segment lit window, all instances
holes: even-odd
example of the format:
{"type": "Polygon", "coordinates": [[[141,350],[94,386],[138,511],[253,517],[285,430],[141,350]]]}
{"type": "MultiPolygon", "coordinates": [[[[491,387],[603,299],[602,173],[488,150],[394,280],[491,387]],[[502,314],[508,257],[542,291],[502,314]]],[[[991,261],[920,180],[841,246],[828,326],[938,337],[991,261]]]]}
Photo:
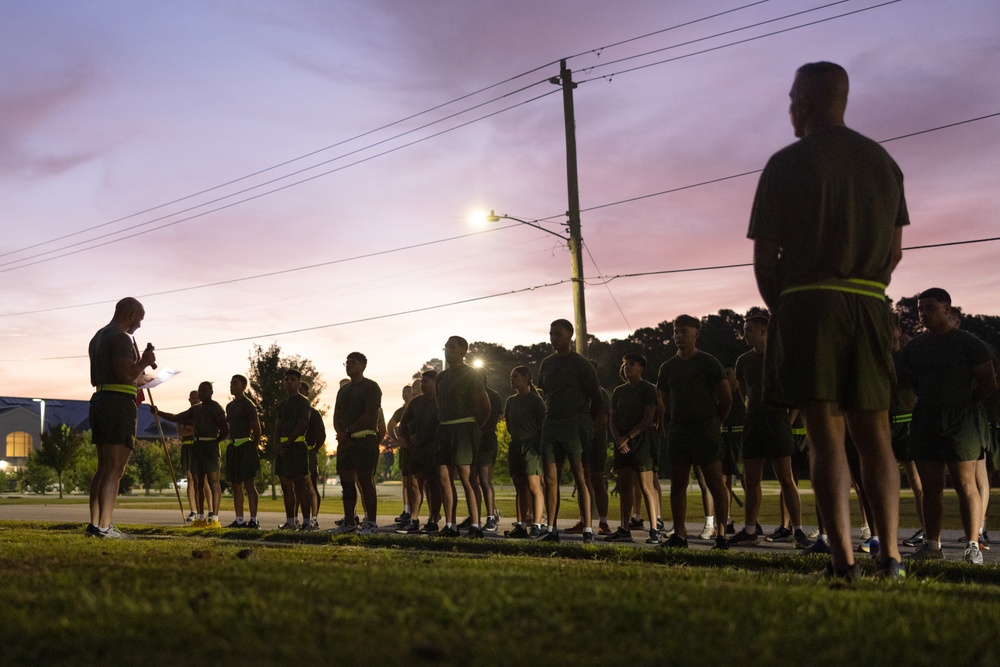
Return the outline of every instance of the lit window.
{"type": "Polygon", "coordinates": [[[8,458],[21,457],[27,457],[32,449],[33,445],[33,436],[26,432],[12,432],[6,436],[6,455],[8,458]]]}

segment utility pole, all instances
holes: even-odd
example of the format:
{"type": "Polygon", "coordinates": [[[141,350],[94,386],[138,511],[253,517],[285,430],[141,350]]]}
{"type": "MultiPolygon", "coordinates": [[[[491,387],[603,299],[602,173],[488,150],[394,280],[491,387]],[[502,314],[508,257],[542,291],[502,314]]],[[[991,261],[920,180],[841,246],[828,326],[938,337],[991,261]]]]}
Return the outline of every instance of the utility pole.
{"type": "Polygon", "coordinates": [[[567,176],[568,208],[567,212],[569,237],[568,244],[571,256],[571,274],[574,308],[574,321],[576,351],[583,356],[587,356],[588,341],[582,253],[583,245],[581,230],[579,195],[577,169],[577,161],[573,91],[576,85],[572,80],[572,72],[567,68],[565,60],[560,60],[560,77],[553,77],[550,82],[562,87],[564,108],[567,164],[567,176]]]}

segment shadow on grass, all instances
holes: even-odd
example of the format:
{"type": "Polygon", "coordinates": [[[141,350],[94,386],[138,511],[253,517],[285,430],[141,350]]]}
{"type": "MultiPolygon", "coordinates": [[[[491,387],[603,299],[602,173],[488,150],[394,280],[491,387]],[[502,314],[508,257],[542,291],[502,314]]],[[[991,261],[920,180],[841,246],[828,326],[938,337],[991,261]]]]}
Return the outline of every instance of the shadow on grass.
{"type": "MultiPolygon", "coordinates": [[[[384,534],[370,536],[352,535],[333,535],[323,532],[281,531],[123,525],[127,533],[139,538],[177,538],[196,537],[274,546],[285,545],[306,545],[400,550],[475,556],[499,555],[513,557],[555,558],[607,562],[637,563],[792,574],[815,574],[826,564],[826,556],[795,553],[786,554],[762,553],[742,549],[723,551],[684,549],[648,548],[624,545],[565,543],[541,543],[529,540],[446,538],[384,534]]],[[[907,578],[952,583],[971,583],[1000,586],[1000,567],[994,564],[976,565],[953,561],[927,561],[907,564],[907,578]]],[[[36,522],[0,521],[0,530],[24,529],[83,533],[85,524],[70,522],[36,522]]],[[[874,571],[874,561],[866,556],[856,560],[863,574],[871,576],[874,571]]]]}

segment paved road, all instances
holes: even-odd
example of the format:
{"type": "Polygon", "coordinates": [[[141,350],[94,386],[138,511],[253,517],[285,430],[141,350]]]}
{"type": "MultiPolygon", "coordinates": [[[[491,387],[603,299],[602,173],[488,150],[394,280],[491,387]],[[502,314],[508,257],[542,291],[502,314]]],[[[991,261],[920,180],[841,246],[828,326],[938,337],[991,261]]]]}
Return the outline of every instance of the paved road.
{"type": "MultiPolygon", "coordinates": [[[[0,520],[79,522],[82,526],[89,521],[87,506],[83,504],[61,504],[0,504],[0,520]]],[[[178,526],[183,524],[181,513],[177,510],[119,508],[115,510],[115,522],[122,525],[139,524],[158,526],[178,526]]],[[[945,530],[942,536],[946,559],[959,561],[963,558],[964,545],[958,541],[961,533],[955,530],[945,530]]],[[[762,540],[755,547],[739,548],[772,553],[797,553],[791,543],[769,543],[762,540]]],[[[694,549],[709,549],[713,545],[711,541],[700,540],[695,537],[701,530],[701,524],[688,523],[689,546],[694,549]]],[[[285,520],[282,512],[266,512],[259,515],[259,520],[265,529],[274,529],[285,520]]],[[[332,528],[339,514],[320,513],[321,528],[332,528]]],[[[384,533],[394,529],[393,517],[380,516],[378,522],[384,533]]],[[[996,549],[983,552],[986,562],[1000,562],[1000,546],[996,549]]],[[[637,549],[647,547],[644,543],[645,534],[641,531],[633,531],[637,549]]],[[[489,539],[503,539],[501,530],[509,528],[509,523],[505,518],[502,523],[500,536],[489,535],[489,539]]],[[[563,540],[569,542],[580,541],[582,537],[562,534],[563,540]]],[[[913,529],[900,530],[900,535],[906,537],[913,533],[913,529]]],[[[855,544],[860,542],[859,531],[854,529],[855,544]]],[[[233,518],[224,512],[222,519],[227,522],[233,518]]],[[[903,547],[904,555],[913,550],[903,547]]],[[[415,536],[411,539],[426,539],[415,536]]],[[[571,522],[564,522],[565,527],[571,522]]]]}

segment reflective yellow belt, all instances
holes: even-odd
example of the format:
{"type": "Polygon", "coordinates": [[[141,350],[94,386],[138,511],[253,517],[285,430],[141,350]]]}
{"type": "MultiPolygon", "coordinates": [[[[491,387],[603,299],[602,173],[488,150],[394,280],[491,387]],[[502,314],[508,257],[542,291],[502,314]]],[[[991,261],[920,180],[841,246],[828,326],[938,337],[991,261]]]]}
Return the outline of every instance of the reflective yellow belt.
{"type": "Polygon", "coordinates": [[[466,417],[464,418],[444,421],[440,422],[440,425],[451,425],[465,423],[476,423],[476,417],[466,417]]]}
{"type": "Polygon", "coordinates": [[[372,429],[366,429],[364,430],[358,431],[351,434],[351,438],[359,439],[370,435],[375,437],[378,433],[372,429]]]}
{"type": "Polygon", "coordinates": [[[859,279],[844,279],[830,278],[815,283],[790,287],[786,288],[780,292],[780,297],[797,292],[813,290],[831,290],[885,299],[884,291],[887,285],[874,281],[859,279]]]}
{"type": "Polygon", "coordinates": [[[232,440],[231,445],[234,446],[239,446],[246,443],[251,441],[251,438],[237,438],[232,440]]]}
{"type": "Polygon", "coordinates": [[[744,428],[741,424],[738,426],[723,426],[723,433],[739,433],[743,432],[744,428]]]}
{"type": "MultiPolygon", "coordinates": [[[[302,436],[298,436],[295,440],[295,442],[305,442],[305,437],[303,434],[302,436]]],[[[281,437],[279,442],[283,443],[288,442],[288,438],[286,437],[281,437]]]]}
{"type": "Polygon", "coordinates": [[[897,424],[910,423],[912,420],[912,413],[903,413],[899,414],[890,416],[890,424],[897,424]]]}
{"type": "Polygon", "coordinates": [[[127,394],[133,396],[133,397],[137,395],[137,389],[135,385],[129,384],[101,384],[96,386],[96,391],[99,392],[106,391],[127,394]]]}
{"type": "Polygon", "coordinates": [[[792,434],[795,435],[801,435],[803,436],[807,434],[806,429],[807,428],[802,427],[798,427],[800,428],[792,428],[792,434]]]}
{"type": "Polygon", "coordinates": [[[188,445],[193,444],[194,440],[190,437],[186,437],[182,439],[181,444],[184,445],[188,445]]]}

